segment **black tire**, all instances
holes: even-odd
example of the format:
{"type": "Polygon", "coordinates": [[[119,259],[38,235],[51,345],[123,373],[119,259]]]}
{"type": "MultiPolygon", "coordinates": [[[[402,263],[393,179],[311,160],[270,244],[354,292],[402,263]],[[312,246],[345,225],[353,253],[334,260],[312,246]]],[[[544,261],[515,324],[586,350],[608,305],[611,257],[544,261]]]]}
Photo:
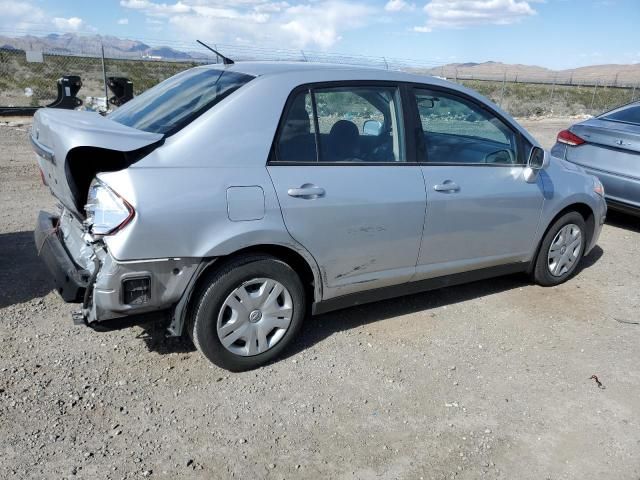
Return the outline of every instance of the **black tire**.
{"type": "Polygon", "coordinates": [[[252,254],[245,257],[239,257],[223,264],[220,268],[213,270],[204,280],[195,301],[187,331],[196,347],[207,359],[221,368],[236,372],[254,369],[271,361],[281,354],[300,331],[306,312],[306,297],[303,285],[295,271],[286,263],[274,257],[267,255],[252,254]],[[270,349],[252,356],[244,356],[231,352],[220,341],[217,330],[218,315],[226,299],[237,287],[254,278],[269,278],[275,280],[284,286],[291,296],[293,309],[291,321],[283,337],[270,349]]]}
{"type": "Polygon", "coordinates": [[[587,240],[586,229],[586,225],[583,217],[576,211],[567,213],[554,222],[545,235],[540,246],[533,271],[533,278],[536,283],[542,286],[554,286],[562,283],[566,281],[574,275],[583,255],[587,240]],[[582,240],[577,259],[566,272],[557,276],[553,275],[550,270],[548,256],[551,245],[556,236],[561,229],[570,224],[576,225],[580,230],[582,240]]]}

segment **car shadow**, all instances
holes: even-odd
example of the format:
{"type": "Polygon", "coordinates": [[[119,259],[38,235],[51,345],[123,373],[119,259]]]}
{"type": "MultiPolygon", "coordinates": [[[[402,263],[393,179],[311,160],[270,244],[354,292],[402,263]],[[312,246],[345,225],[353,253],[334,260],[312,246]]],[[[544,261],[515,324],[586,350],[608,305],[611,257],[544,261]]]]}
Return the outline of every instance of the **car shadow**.
{"type": "Polygon", "coordinates": [[[621,228],[629,230],[636,232],[640,232],[640,217],[610,209],[607,213],[606,224],[614,227],[621,228]]]}
{"type": "Polygon", "coordinates": [[[46,296],[54,287],[48,271],[38,254],[34,239],[33,231],[20,231],[0,234],[0,309],[16,304],[24,303],[34,299],[46,296]]]}
{"type": "Polygon", "coordinates": [[[127,329],[134,327],[142,330],[136,336],[136,338],[143,340],[148,351],[162,354],[186,353],[195,351],[196,348],[187,336],[177,337],[167,336],[167,328],[170,323],[170,313],[167,311],[162,311],[110,320],[88,325],[95,331],[101,333],[127,329]]]}
{"type": "MultiPolygon", "coordinates": [[[[481,281],[377,302],[320,315],[307,321],[307,326],[284,356],[289,357],[309,348],[337,332],[355,328],[378,321],[421,311],[428,311],[446,305],[452,305],[469,300],[521,287],[531,283],[525,274],[515,274],[486,281],[481,281]]],[[[0,234],[0,308],[46,296],[55,287],[44,264],[38,257],[32,231],[0,234]]],[[[166,337],[166,331],[169,321],[168,315],[164,313],[154,313],[142,318],[126,318],[109,322],[93,328],[99,331],[110,331],[137,326],[142,330],[138,335],[149,351],[162,354],[186,353],[196,351],[193,343],[186,337],[166,337]]],[[[594,265],[603,256],[603,250],[597,245],[581,263],[577,273],[594,265]]],[[[632,217],[614,215],[612,225],[640,231],[632,217]]]]}
{"type": "MultiPolygon", "coordinates": [[[[381,301],[328,313],[307,319],[300,335],[281,357],[276,358],[272,363],[276,363],[284,358],[288,358],[310,348],[336,333],[356,328],[375,322],[421,311],[427,311],[518,288],[531,284],[530,278],[524,274],[514,274],[495,278],[489,281],[485,280],[381,301]]],[[[169,323],[168,314],[150,314],[144,319],[125,319],[109,322],[109,330],[137,326],[143,330],[137,336],[143,340],[148,350],[160,354],[169,354],[194,352],[196,348],[186,335],[182,337],[166,337],[166,329],[169,323]]],[[[603,254],[603,250],[597,245],[581,262],[576,274],[595,265],[603,254]]]]}
{"type": "MultiPolygon", "coordinates": [[[[368,324],[400,316],[421,312],[427,312],[443,306],[450,306],[470,300],[511,290],[532,284],[530,278],[525,274],[514,274],[491,279],[419,293],[345,309],[318,316],[307,320],[306,326],[294,344],[284,353],[286,358],[297,354],[312,347],[335,333],[361,327],[368,324]]],[[[603,250],[598,245],[580,262],[576,275],[596,264],[603,254],[603,250]]]]}
{"type": "Polygon", "coordinates": [[[162,321],[153,321],[138,325],[142,328],[142,332],[137,337],[143,340],[148,351],[157,353],[161,355],[170,354],[195,352],[196,348],[187,335],[180,337],[171,337],[167,336],[167,328],[169,324],[169,318],[165,316],[162,321]]]}

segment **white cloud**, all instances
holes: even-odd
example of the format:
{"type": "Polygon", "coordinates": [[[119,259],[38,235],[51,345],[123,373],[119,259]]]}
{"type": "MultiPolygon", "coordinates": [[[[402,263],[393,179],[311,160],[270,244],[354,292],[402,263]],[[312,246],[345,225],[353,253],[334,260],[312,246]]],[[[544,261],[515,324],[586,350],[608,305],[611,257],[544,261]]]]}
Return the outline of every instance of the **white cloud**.
{"type": "MultiPolygon", "coordinates": [[[[33,11],[33,6],[26,3],[19,2],[13,1],[0,1],[0,8],[4,16],[9,17],[15,17],[25,15],[33,11]]],[[[34,13],[38,14],[40,9],[36,9],[34,13]]]]}
{"type": "Polygon", "coordinates": [[[537,0],[431,0],[424,7],[427,17],[426,25],[414,27],[414,31],[427,32],[437,28],[464,28],[470,26],[489,24],[504,25],[518,22],[537,13],[530,5],[537,0]]]}
{"type": "Polygon", "coordinates": [[[415,5],[407,3],[405,0],[389,0],[384,7],[386,11],[393,12],[407,11],[411,11],[415,9],[415,5]]]}
{"type": "Polygon", "coordinates": [[[56,17],[51,20],[56,29],[63,31],[78,31],[84,28],[85,26],[84,22],[81,18],[77,17],[64,18],[60,17],[56,17]]]}
{"type": "Polygon", "coordinates": [[[148,0],[119,0],[122,7],[137,10],[149,17],[166,18],[178,36],[188,40],[200,38],[216,42],[233,42],[237,37],[249,39],[255,43],[278,45],[291,48],[305,48],[309,47],[327,49],[339,42],[344,32],[364,26],[373,18],[373,14],[377,9],[356,0],[308,0],[304,3],[293,5],[286,1],[254,0],[240,0],[232,3],[219,0],[180,0],[175,3],[161,3],[148,0]]]}
{"type": "Polygon", "coordinates": [[[371,8],[364,5],[336,1],[290,7],[285,12],[285,17],[281,26],[282,30],[291,34],[298,47],[305,47],[309,45],[316,45],[324,49],[330,48],[341,39],[341,31],[361,27],[366,23],[365,20],[372,12],[371,8]]]}
{"type": "Polygon", "coordinates": [[[7,30],[42,31],[44,30],[72,32],[85,31],[95,31],[95,28],[89,25],[82,19],[78,17],[53,17],[36,4],[29,1],[22,1],[0,0],[0,29],[7,30]]]}
{"type": "Polygon", "coordinates": [[[117,24],[120,25],[128,25],[129,23],[129,19],[127,18],[121,18],[117,20],[117,24]]]}
{"type": "Polygon", "coordinates": [[[161,3],[156,3],[149,0],[120,0],[120,6],[127,8],[141,10],[148,14],[162,16],[166,16],[176,14],[188,13],[193,8],[181,1],[179,1],[173,4],[161,3]]]}
{"type": "Polygon", "coordinates": [[[289,2],[283,1],[279,2],[272,2],[262,3],[255,6],[254,9],[256,12],[267,13],[274,13],[279,12],[286,8],[290,6],[289,2]]]}

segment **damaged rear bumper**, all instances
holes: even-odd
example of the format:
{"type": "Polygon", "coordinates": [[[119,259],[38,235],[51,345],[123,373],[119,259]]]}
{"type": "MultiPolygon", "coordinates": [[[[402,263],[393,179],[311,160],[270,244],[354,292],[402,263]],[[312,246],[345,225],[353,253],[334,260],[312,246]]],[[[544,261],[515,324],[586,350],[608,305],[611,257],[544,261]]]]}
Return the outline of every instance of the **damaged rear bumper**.
{"type": "Polygon", "coordinates": [[[77,302],[83,296],[91,273],[75,264],[60,238],[59,225],[59,217],[40,211],[34,233],[36,247],[40,256],[43,260],[52,275],[56,290],[66,302],[77,302]]]}
{"type": "Polygon", "coordinates": [[[57,289],[66,302],[82,301],[82,311],[74,315],[74,319],[90,323],[131,316],[169,309],[177,304],[185,292],[201,261],[194,258],[171,258],[125,261],[116,260],[101,241],[87,242],[81,224],[69,214],[64,212],[60,217],[40,211],[35,231],[35,238],[39,253],[52,275],[57,289]]]}

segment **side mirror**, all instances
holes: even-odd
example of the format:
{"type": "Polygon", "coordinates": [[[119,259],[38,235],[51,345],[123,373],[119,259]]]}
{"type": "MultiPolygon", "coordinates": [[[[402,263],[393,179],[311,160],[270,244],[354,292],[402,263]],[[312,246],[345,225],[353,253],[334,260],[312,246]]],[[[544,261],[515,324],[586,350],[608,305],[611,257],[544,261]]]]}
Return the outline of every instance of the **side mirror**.
{"type": "Polygon", "coordinates": [[[376,120],[366,120],[363,125],[363,134],[370,136],[376,136],[380,135],[383,126],[381,122],[376,120]]]}
{"type": "Polygon", "coordinates": [[[539,147],[533,147],[530,154],[527,164],[528,167],[535,171],[538,171],[546,168],[549,164],[549,157],[547,152],[543,149],[539,147]]]}
{"type": "Polygon", "coordinates": [[[550,161],[548,154],[545,150],[539,147],[533,147],[527,162],[527,166],[524,170],[524,177],[527,183],[535,183],[537,180],[539,172],[547,167],[550,161]]]}

